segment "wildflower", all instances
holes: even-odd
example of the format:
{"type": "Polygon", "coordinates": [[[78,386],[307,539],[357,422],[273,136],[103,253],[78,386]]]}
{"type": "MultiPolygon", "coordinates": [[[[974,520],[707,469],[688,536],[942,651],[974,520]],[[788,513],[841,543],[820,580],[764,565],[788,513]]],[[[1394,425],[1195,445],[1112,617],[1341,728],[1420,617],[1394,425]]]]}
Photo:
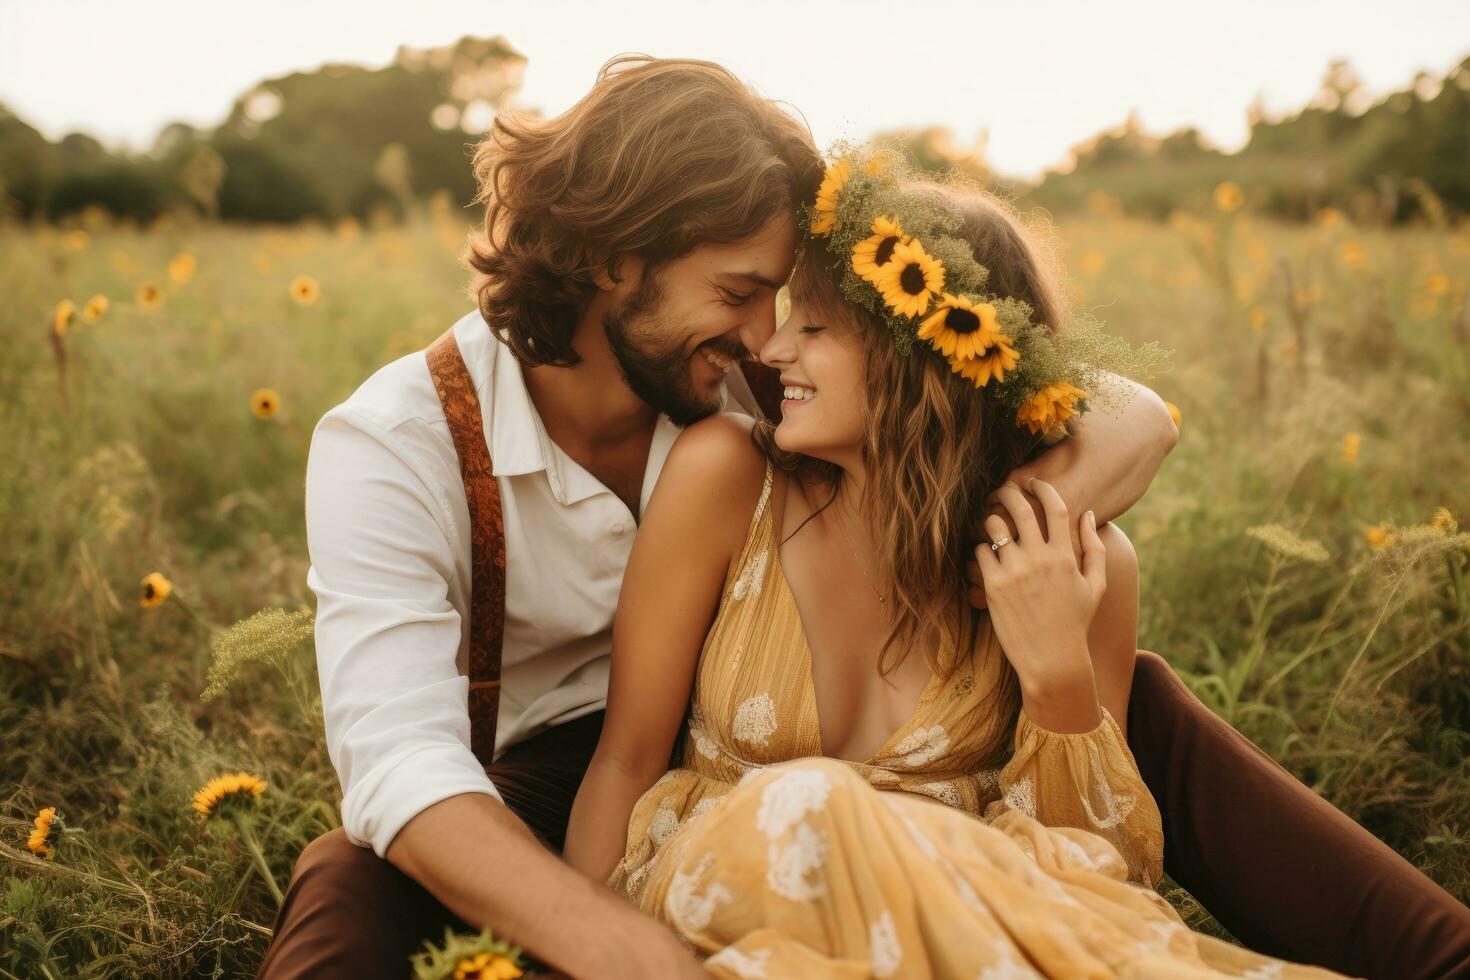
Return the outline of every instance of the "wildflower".
{"type": "Polygon", "coordinates": [[[1017,414],[1017,425],[1026,425],[1033,434],[1040,432],[1053,433],[1074,413],[1079,399],[1087,397],[1089,393],[1063,381],[1057,381],[1042,388],[1029,397],[1022,405],[1017,414]]]}
{"type": "Polygon", "coordinates": [[[930,256],[916,238],[895,247],[892,259],[880,271],[877,286],[889,308],[898,315],[911,317],[921,315],[928,309],[932,297],[943,289],[944,281],[944,270],[942,262],[930,256]]]}
{"type": "Polygon", "coordinates": [[[280,406],[280,397],[275,390],[268,388],[263,388],[255,390],[250,397],[250,405],[252,413],[259,419],[264,420],[269,419],[275,415],[280,406]]]}
{"type": "Polygon", "coordinates": [[[189,253],[180,253],[169,262],[168,269],[170,278],[174,283],[182,285],[190,280],[197,268],[197,260],[189,253]]]}
{"type": "Polygon", "coordinates": [[[87,323],[96,323],[107,311],[110,304],[108,298],[101,294],[95,294],[87,301],[83,308],[82,315],[87,323]]]}
{"type": "Polygon", "coordinates": [[[222,805],[246,801],[253,802],[263,794],[268,784],[257,776],[242,771],[231,774],[223,774],[212,778],[196,791],[192,800],[192,808],[206,819],[214,816],[222,805]]]}
{"type": "Polygon", "coordinates": [[[1232,181],[1223,181],[1215,188],[1213,197],[1215,205],[1220,211],[1229,213],[1239,210],[1244,202],[1244,193],[1238,184],[1232,181]]]}
{"type": "Polygon", "coordinates": [[[810,226],[811,234],[828,235],[836,226],[836,212],[840,192],[850,176],[851,168],[847,160],[843,159],[828,168],[819,187],[814,206],[814,213],[810,226]]]}
{"type": "Polygon", "coordinates": [[[308,275],[298,275],[291,281],[289,289],[291,298],[301,305],[306,306],[313,305],[318,299],[320,295],[320,287],[316,279],[308,275]]]}
{"type": "Polygon", "coordinates": [[[1245,532],[1248,536],[1261,542],[1270,550],[1283,557],[1311,563],[1324,563],[1330,558],[1327,550],[1317,541],[1303,538],[1281,524],[1267,524],[1250,528],[1245,532]]]}
{"type": "Polygon", "coordinates": [[[1182,415],[1180,409],[1175,403],[1165,400],[1164,403],[1167,410],[1177,429],[1182,425],[1182,415]]]}
{"type": "Polygon", "coordinates": [[[144,282],[138,286],[135,296],[136,305],[142,310],[150,310],[158,307],[163,301],[164,295],[161,289],[155,284],[151,282],[144,282]]]}
{"type": "Polygon", "coordinates": [[[37,815],[34,819],[34,828],[31,833],[27,845],[28,849],[34,854],[47,860],[54,858],[52,835],[53,824],[57,819],[57,809],[52,805],[39,810],[37,815]]]}
{"type": "Polygon", "coordinates": [[[1331,230],[1335,228],[1343,222],[1343,214],[1335,208],[1327,207],[1318,211],[1316,215],[1317,225],[1325,230],[1331,230]]]}
{"type": "Polygon", "coordinates": [[[998,333],[995,307],[987,302],[974,303],[966,295],[955,296],[945,293],[932,314],[924,320],[916,335],[918,339],[927,340],[937,351],[964,361],[978,356],[992,346],[998,333]]]}
{"type": "Polygon", "coordinates": [[[1250,308],[1248,315],[1250,327],[1256,332],[1260,333],[1264,331],[1268,319],[1268,315],[1264,309],[1258,306],[1250,308]]]}
{"type": "Polygon", "coordinates": [[[1447,507],[1441,506],[1436,509],[1431,520],[1431,527],[1448,535],[1455,535],[1459,529],[1459,524],[1447,507]]]}
{"type": "Polygon", "coordinates": [[[874,235],[860,242],[854,247],[852,262],[853,271],[876,286],[881,268],[890,261],[897,246],[909,242],[910,238],[902,230],[895,217],[878,216],[871,225],[874,235]]]}
{"type": "Polygon", "coordinates": [[[172,592],[173,587],[171,582],[159,572],[153,572],[143,579],[141,588],[140,605],[145,608],[158,606],[168,599],[172,592]]]}
{"type": "Polygon", "coordinates": [[[361,224],[356,218],[349,216],[338,221],[336,228],[336,234],[338,239],[345,242],[351,242],[357,240],[361,233],[361,224]]]}
{"type": "Polygon", "coordinates": [[[57,336],[64,335],[75,321],[77,312],[75,303],[69,299],[64,299],[58,303],[53,313],[52,322],[52,332],[57,336]]]}
{"type": "Polygon", "coordinates": [[[1446,295],[1449,291],[1450,285],[1448,277],[1442,273],[1435,272],[1426,277],[1425,282],[1425,287],[1429,295],[1438,297],[1446,295]]]}
{"type": "Polygon", "coordinates": [[[1080,267],[1086,276],[1095,277],[1101,273],[1105,265],[1105,259],[1102,253],[1095,249],[1089,249],[1083,252],[1079,260],[1080,267]]]}
{"type": "Polygon", "coordinates": [[[67,247],[74,251],[80,251],[86,248],[90,240],[89,234],[85,230],[76,229],[67,233],[64,240],[67,247]]]}
{"type": "Polygon", "coordinates": [[[1368,266],[1368,253],[1362,243],[1356,240],[1349,240],[1341,244],[1337,251],[1337,256],[1344,266],[1353,271],[1360,271],[1368,266]]]}
{"type": "Polygon", "coordinates": [[[512,980],[522,976],[522,972],[511,959],[498,954],[487,952],[481,952],[459,961],[453,973],[454,980],[512,980]]]}
{"type": "Polygon", "coordinates": [[[1384,525],[1372,525],[1365,528],[1364,535],[1366,541],[1373,550],[1382,550],[1392,545],[1397,539],[1396,535],[1388,531],[1384,525]]]}
{"type": "Polygon", "coordinates": [[[1355,432],[1349,432],[1343,436],[1341,444],[1341,462],[1352,464],[1357,460],[1361,441],[1360,435],[1355,432]]]}

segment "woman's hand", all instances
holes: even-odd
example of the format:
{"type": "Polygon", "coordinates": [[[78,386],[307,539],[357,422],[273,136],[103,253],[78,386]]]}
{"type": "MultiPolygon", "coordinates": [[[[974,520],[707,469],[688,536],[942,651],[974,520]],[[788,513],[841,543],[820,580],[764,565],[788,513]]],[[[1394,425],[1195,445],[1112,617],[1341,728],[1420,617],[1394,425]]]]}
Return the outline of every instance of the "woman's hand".
{"type": "MultiPolygon", "coordinates": [[[[1079,523],[1082,560],[1080,572],[1074,555],[1072,520],[1061,497],[1049,483],[1032,478],[1028,489],[1042,502],[1050,538],[1044,536],[1028,502],[1017,486],[1007,483],[995,494],[1005,507],[1018,533],[996,551],[986,542],[975,549],[992,623],[1004,652],[1017,673],[1028,702],[1050,698],[1054,692],[1072,694],[1092,687],[1092,666],[1086,637],[1106,587],[1105,549],[1097,533],[1094,515],[1090,510],[1079,523]]],[[[994,514],[985,520],[985,529],[994,542],[1008,537],[1006,521],[994,514]]]]}

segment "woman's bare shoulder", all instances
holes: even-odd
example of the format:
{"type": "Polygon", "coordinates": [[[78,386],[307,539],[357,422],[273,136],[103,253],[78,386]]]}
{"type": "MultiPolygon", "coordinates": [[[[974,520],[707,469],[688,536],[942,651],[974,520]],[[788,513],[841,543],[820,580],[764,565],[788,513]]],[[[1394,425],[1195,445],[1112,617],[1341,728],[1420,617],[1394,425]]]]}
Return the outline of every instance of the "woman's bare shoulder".
{"type": "Polygon", "coordinates": [[[741,414],[717,413],[686,428],[676,440],[663,467],[648,506],[649,515],[661,523],[660,516],[674,517],[679,527],[703,527],[707,543],[717,543],[736,551],[760,496],[767,465],[766,455],[751,437],[755,421],[741,414]]]}

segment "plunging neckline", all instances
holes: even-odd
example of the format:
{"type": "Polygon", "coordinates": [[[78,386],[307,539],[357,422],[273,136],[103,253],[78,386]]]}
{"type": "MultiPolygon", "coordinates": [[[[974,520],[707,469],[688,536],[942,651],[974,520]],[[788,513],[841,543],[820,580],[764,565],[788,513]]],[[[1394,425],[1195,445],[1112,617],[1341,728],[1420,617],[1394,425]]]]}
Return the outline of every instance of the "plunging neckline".
{"type": "MultiPolygon", "coordinates": [[[[931,670],[930,677],[909,716],[873,753],[862,761],[827,755],[822,744],[822,729],[819,705],[816,695],[813,657],[801,609],[787,579],[779,551],[779,542],[773,532],[769,546],[774,566],[772,572],[786,601],[791,604],[800,627],[800,642],[802,650],[805,696],[809,698],[816,729],[815,737],[818,756],[861,765],[873,765],[886,754],[892,746],[915,727],[924,709],[931,701],[937,686],[942,683],[941,675],[931,670]]],[[[771,518],[772,531],[775,531],[774,514],[771,518]]]]}

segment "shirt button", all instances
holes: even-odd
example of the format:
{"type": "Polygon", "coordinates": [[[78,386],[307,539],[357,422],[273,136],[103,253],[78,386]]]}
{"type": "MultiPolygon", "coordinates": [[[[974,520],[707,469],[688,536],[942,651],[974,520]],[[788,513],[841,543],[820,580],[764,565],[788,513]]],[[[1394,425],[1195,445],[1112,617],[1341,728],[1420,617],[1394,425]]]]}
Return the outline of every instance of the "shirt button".
{"type": "Polygon", "coordinates": [[[621,536],[625,534],[629,531],[629,524],[620,521],[612,524],[609,530],[615,536],[621,536]]]}

